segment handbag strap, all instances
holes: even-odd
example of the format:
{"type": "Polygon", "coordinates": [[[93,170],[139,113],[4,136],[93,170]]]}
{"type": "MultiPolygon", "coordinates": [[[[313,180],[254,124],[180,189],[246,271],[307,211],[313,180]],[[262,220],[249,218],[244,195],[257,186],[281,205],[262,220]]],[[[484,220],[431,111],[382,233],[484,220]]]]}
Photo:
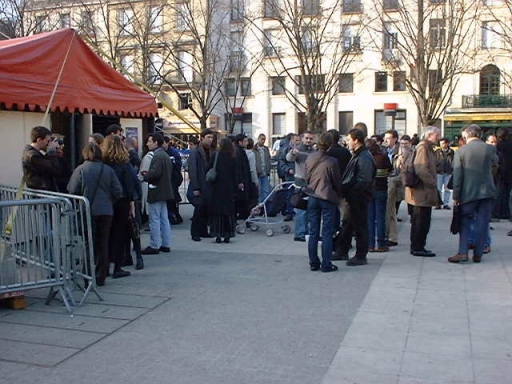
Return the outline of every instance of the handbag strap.
{"type": "Polygon", "coordinates": [[[323,156],[320,157],[320,158],[314,165],[311,169],[306,176],[306,183],[309,184],[310,179],[314,171],[317,167],[322,161],[323,156]]]}
{"type": "Polygon", "coordinates": [[[216,169],[216,168],[218,157],[218,152],[215,152],[214,158],[213,169],[217,170],[216,169]]]}
{"type": "Polygon", "coordinates": [[[92,195],[91,202],[90,200],[90,205],[92,206],[95,199],[98,188],[100,181],[104,168],[105,165],[102,162],[101,165],[101,169],[98,178],[96,185],[95,183],[94,191],[92,195]]]}

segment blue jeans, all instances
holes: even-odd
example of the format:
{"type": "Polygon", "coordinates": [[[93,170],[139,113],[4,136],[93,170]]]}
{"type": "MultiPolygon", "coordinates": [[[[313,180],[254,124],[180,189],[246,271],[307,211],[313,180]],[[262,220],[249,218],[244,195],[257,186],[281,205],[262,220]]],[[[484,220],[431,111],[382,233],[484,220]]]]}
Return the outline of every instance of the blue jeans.
{"type": "Polygon", "coordinates": [[[459,249],[458,253],[464,255],[468,255],[468,248],[473,228],[474,238],[474,256],[482,256],[485,245],[485,238],[488,230],[492,212],[493,204],[493,199],[482,199],[460,205],[461,227],[459,238],[459,249]]]}
{"type": "Polygon", "coordinates": [[[308,211],[306,210],[295,209],[295,237],[305,237],[305,235],[309,233],[308,228],[308,211]]]}
{"type": "Polygon", "coordinates": [[[149,224],[150,230],[150,241],[149,245],[151,248],[158,249],[162,246],[165,247],[171,247],[171,227],[169,221],[166,200],[153,203],[148,203],[149,224]]]}
{"type": "Polygon", "coordinates": [[[335,228],[335,224],[334,222],[336,209],[338,209],[336,205],[324,200],[313,197],[309,197],[308,202],[308,207],[307,211],[309,218],[310,236],[308,246],[309,261],[311,266],[321,266],[321,269],[328,270],[332,267],[331,258],[333,247],[332,239],[335,228]],[[318,244],[320,233],[320,226],[322,222],[322,259],[321,264],[318,255],[318,244]]]}
{"type": "Polygon", "coordinates": [[[437,174],[437,188],[442,199],[442,204],[445,205],[449,205],[451,200],[451,195],[452,191],[447,188],[448,182],[451,176],[450,174],[437,174]]]}
{"type": "Polygon", "coordinates": [[[386,246],[386,242],[385,238],[386,234],[386,216],[387,194],[387,190],[375,190],[373,199],[368,204],[368,244],[369,248],[375,248],[375,238],[377,234],[377,243],[378,247],[382,247],[386,246]]]}
{"type": "Polygon", "coordinates": [[[260,176],[262,177],[258,177],[259,181],[259,202],[261,202],[269,195],[270,191],[270,186],[269,177],[267,176],[260,176]]]}

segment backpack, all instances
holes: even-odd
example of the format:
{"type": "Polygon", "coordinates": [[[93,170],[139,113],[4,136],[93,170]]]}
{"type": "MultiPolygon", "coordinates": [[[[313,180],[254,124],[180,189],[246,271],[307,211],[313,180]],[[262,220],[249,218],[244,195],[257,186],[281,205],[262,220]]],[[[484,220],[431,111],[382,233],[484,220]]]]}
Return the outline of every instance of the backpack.
{"type": "Polygon", "coordinates": [[[401,169],[403,182],[406,187],[413,188],[417,186],[419,182],[419,179],[415,171],[414,167],[414,163],[416,152],[417,151],[413,150],[412,154],[410,154],[404,163],[401,169]]]}

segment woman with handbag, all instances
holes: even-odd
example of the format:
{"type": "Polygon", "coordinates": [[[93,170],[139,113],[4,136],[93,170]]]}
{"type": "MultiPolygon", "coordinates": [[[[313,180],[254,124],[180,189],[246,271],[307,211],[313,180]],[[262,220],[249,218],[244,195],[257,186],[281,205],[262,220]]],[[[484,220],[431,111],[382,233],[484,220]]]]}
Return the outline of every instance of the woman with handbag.
{"type": "Polygon", "coordinates": [[[92,220],[92,233],[95,265],[96,285],[104,286],[109,267],[109,241],[111,228],[113,220],[113,204],[123,196],[122,187],[113,170],[102,162],[102,156],[100,148],[94,143],[88,143],[82,152],[85,162],[76,168],[71,177],[67,187],[69,193],[83,196],[88,198],[90,205],[92,220]]]}
{"type": "Polygon", "coordinates": [[[215,237],[217,243],[222,243],[222,237],[225,243],[229,243],[231,238],[235,236],[235,228],[236,224],[235,213],[235,199],[236,191],[238,187],[237,182],[236,160],[234,147],[230,139],[226,138],[221,140],[219,149],[211,161],[210,165],[210,169],[215,171],[216,175],[215,180],[207,182],[206,193],[206,197],[208,205],[208,212],[210,224],[210,234],[215,237]]]}
{"type": "Polygon", "coordinates": [[[309,262],[311,271],[315,271],[321,269],[322,272],[332,272],[338,269],[331,261],[333,246],[332,240],[334,231],[337,226],[335,222],[336,212],[341,199],[341,176],[338,163],[336,159],[327,155],[326,152],[334,143],[331,133],[326,132],[321,135],[317,145],[318,151],[309,155],[306,160],[305,171],[305,179],[308,186],[304,188],[304,192],[309,196],[307,209],[309,220],[310,236],[308,246],[309,262]],[[318,256],[318,244],[320,233],[320,226],[322,230],[322,262],[318,256]]]}

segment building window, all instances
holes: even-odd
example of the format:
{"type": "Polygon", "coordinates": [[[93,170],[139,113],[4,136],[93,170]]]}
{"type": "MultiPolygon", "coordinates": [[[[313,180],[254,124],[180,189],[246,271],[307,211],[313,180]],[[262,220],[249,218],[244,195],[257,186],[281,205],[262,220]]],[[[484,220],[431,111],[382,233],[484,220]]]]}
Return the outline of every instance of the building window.
{"type": "Polygon", "coordinates": [[[354,77],[353,73],[344,73],[346,74],[341,74],[339,78],[339,93],[353,93],[353,87],[354,77]]]}
{"type": "Polygon", "coordinates": [[[281,13],[281,0],[264,0],[264,17],[269,18],[279,18],[281,13]]]}
{"type": "Polygon", "coordinates": [[[347,134],[349,130],[353,128],[353,111],[342,111],[340,112],[339,113],[339,131],[341,135],[345,135],[347,134]]]}
{"type": "Polygon", "coordinates": [[[405,91],[406,89],[406,72],[404,71],[396,71],[394,72],[393,73],[393,91],[405,91]]]}
{"type": "Polygon", "coordinates": [[[501,37],[502,31],[499,29],[500,27],[498,22],[482,22],[482,38],[481,45],[482,49],[493,49],[502,47],[501,37]]]}
{"type": "Polygon", "coordinates": [[[235,79],[227,79],[225,82],[225,90],[226,96],[231,97],[235,97],[237,93],[237,84],[235,79]]]}
{"type": "Polygon", "coordinates": [[[191,16],[188,3],[182,2],[184,3],[177,3],[176,6],[176,26],[177,30],[181,32],[190,30],[192,22],[191,21],[191,16]]]}
{"type": "Polygon", "coordinates": [[[243,19],[245,11],[244,8],[244,1],[242,0],[231,0],[231,20],[234,21],[240,21],[243,19]]]}
{"type": "Polygon", "coordinates": [[[162,80],[161,74],[163,66],[163,58],[161,54],[157,53],[150,53],[149,56],[148,79],[151,82],[155,84],[160,84],[162,80]]]}
{"type": "Polygon", "coordinates": [[[325,92],[325,75],[308,75],[304,77],[300,76],[297,76],[296,79],[298,86],[298,93],[303,95],[306,91],[311,92],[325,92]]]}
{"type": "Polygon", "coordinates": [[[361,52],[361,40],[358,34],[357,27],[353,25],[343,25],[343,52],[361,52]]]}
{"type": "Polygon", "coordinates": [[[304,15],[308,16],[312,16],[319,15],[320,11],[320,0],[302,0],[302,10],[304,15]]]}
{"type": "Polygon", "coordinates": [[[381,71],[375,73],[375,92],[387,92],[387,86],[388,76],[387,72],[381,71]]]}
{"type": "Polygon", "coordinates": [[[49,29],[48,20],[46,16],[44,15],[40,15],[42,16],[36,16],[36,28],[37,32],[41,32],[48,31],[49,29]]]}
{"type": "Polygon", "coordinates": [[[429,70],[428,73],[428,84],[429,94],[433,95],[437,95],[441,93],[443,83],[442,80],[442,70],[438,69],[436,70],[429,70]]]}
{"type": "Polygon", "coordinates": [[[183,110],[190,109],[190,108],[192,104],[192,100],[191,93],[181,93],[177,96],[179,96],[179,110],[183,110]]]}
{"type": "Polygon", "coordinates": [[[60,28],[70,28],[71,26],[71,22],[70,13],[62,13],[64,14],[60,14],[59,22],[60,26],[60,28]]]}
{"type": "Polygon", "coordinates": [[[501,80],[500,69],[494,65],[490,64],[483,67],[480,72],[480,95],[499,95],[500,93],[501,80]]]}
{"type": "Polygon", "coordinates": [[[429,34],[430,42],[430,46],[435,49],[440,49],[445,47],[446,43],[446,23],[445,19],[430,19],[430,29],[429,34]]]}
{"type": "Polygon", "coordinates": [[[124,36],[132,34],[134,32],[133,23],[134,17],[134,13],[133,9],[119,9],[118,14],[118,20],[120,35],[124,35],[124,36]]]}
{"type": "Polygon", "coordinates": [[[272,77],[271,79],[272,91],[272,95],[284,95],[285,93],[285,77],[281,76],[277,77],[272,77]]]}
{"type": "Polygon", "coordinates": [[[150,32],[155,34],[163,32],[163,7],[161,6],[152,6],[149,10],[149,26],[150,32]]]}
{"type": "Polygon", "coordinates": [[[398,48],[398,32],[393,25],[389,24],[386,24],[383,33],[383,48],[386,49],[394,49],[398,48]]]}
{"type": "Polygon", "coordinates": [[[81,23],[80,27],[82,31],[86,34],[90,35],[94,34],[95,29],[95,25],[94,14],[91,10],[82,10],[80,14],[81,23]]]}
{"type": "Polygon", "coordinates": [[[272,135],[277,135],[279,136],[286,132],[286,117],[285,113],[273,113],[272,116],[272,135]]]}
{"type": "Polygon", "coordinates": [[[251,79],[249,78],[241,78],[240,83],[241,92],[241,96],[249,96],[252,94],[251,91],[251,79]]]}
{"type": "Polygon", "coordinates": [[[264,43],[263,41],[264,56],[269,57],[274,57],[278,55],[280,51],[280,50],[277,44],[277,39],[276,37],[277,31],[275,30],[268,29],[264,31],[264,43]]]}
{"type": "Polygon", "coordinates": [[[312,53],[315,49],[317,45],[316,46],[315,33],[309,28],[305,28],[303,29],[302,38],[302,44],[304,52],[308,53],[312,53]]]}
{"type": "Polygon", "coordinates": [[[342,9],[343,13],[359,13],[363,11],[361,0],[343,0],[342,9]]]}
{"type": "Polygon", "coordinates": [[[399,1],[397,0],[383,0],[383,9],[386,10],[395,10],[399,9],[399,1]]]}
{"type": "Polygon", "coordinates": [[[396,111],[396,116],[392,120],[390,117],[386,116],[383,110],[375,110],[374,112],[375,130],[375,134],[383,134],[390,129],[395,129],[401,137],[406,131],[407,120],[406,117],[406,110],[400,110],[400,109],[396,111]]]}
{"type": "Polygon", "coordinates": [[[121,54],[120,57],[120,63],[123,69],[128,73],[132,75],[136,74],[135,73],[135,59],[133,55],[129,54],[121,54]]]}
{"type": "Polygon", "coordinates": [[[179,81],[184,81],[188,83],[192,82],[194,77],[193,62],[193,56],[188,52],[184,51],[178,52],[179,81]]]}

